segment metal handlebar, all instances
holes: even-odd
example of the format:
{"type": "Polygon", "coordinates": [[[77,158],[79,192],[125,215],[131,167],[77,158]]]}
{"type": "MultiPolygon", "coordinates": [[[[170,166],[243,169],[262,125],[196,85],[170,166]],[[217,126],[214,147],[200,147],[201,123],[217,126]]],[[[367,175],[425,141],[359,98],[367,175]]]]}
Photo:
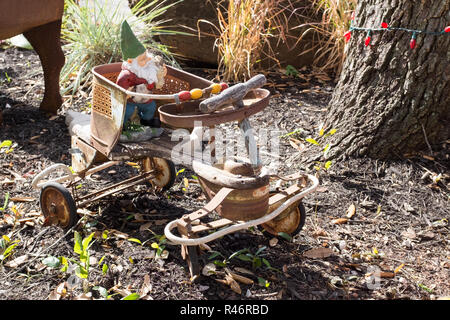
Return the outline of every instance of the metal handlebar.
{"type": "Polygon", "coordinates": [[[57,170],[62,169],[68,173],[69,174],[51,181],[54,182],[59,182],[57,183],[63,182],[69,180],[73,181],[75,177],[75,176],[67,166],[63,164],[59,163],[57,163],[45,169],[40,173],[33,178],[31,185],[34,189],[38,189],[42,186],[37,183],[45,176],[52,172],[57,170]]]}
{"type": "Polygon", "coordinates": [[[289,199],[278,207],[278,208],[271,213],[260,218],[242,223],[236,224],[224,229],[217,231],[210,235],[199,238],[191,239],[183,238],[173,235],[171,231],[173,229],[177,226],[178,219],[167,224],[164,230],[164,233],[167,239],[177,244],[189,246],[194,246],[206,243],[212,241],[225,235],[240,230],[249,228],[269,221],[273,219],[290,206],[315,190],[319,185],[319,180],[315,176],[307,174],[308,179],[313,182],[312,186],[289,199]]]}

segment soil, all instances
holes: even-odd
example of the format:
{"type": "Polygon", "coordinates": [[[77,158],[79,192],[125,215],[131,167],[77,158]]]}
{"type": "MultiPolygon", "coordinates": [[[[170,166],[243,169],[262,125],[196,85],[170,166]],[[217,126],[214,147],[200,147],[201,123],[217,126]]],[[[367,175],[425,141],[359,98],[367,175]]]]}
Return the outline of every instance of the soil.
{"type": "MultiPolygon", "coordinates": [[[[111,299],[119,299],[132,293],[139,293],[142,299],[169,300],[235,300],[436,299],[450,296],[448,282],[450,269],[449,228],[450,207],[449,140],[424,152],[390,161],[380,161],[366,158],[341,160],[324,169],[325,162],[319,158],[327,138],[319,138],[320,125],[324,119],[335,82],[326,75],[304,67],[295,78],[279,71],[265,72],[269,82],[266,86],[272,93],[270,104],[264,111],[249,118],[255,130],[276,127],[284,137],[279,138],[280,156],[277,163],[280,175],[302,170],[317,175],[320,180],[319,190],[303,199],[307,214],[304,228],[290,239],[271,236],[260,227],[230,234],[207,244],[216,256],[204,249],[200,257],[200,268],[216,260],[216,274],[191,279],[186,262],[182,259],[179,246],[166,242],[164,258],[155,258],[155,246],[167,222],[200,208],[206,203],[193,172],[176,167],[179,173],[173,187],[165,192],[142,186],[98,201],[83,211],[85,217],[75,230],[84,237],[95,232],[95,240],[89,249],[90,263],[88,278],[81,282],[72,269],[80,258],[74,251],[74,230],[66,233],[59,227],[42,225],[39,203],[40,192],[31,187],[32,177],[56,162],[70,166],[70,137],[63,119],[67,109],[89,112],[89,92],[80,91],[74,97],[65,97],[66,101],[57,116],[48,116],[37,110],[43,94],[43,78],[39,60],[34,52],[6,47],[0,50],[0,110],[4,116],[0,129],[0,143],[10,139],[13,146],[1,148],[0,156],[0,233],[3,237],[1,252],[6,257],[6,248],[12,246],[10,253],[0,264],[0,300],[103,299],[101,287],[106,289],[111,299]],[[222,266],[224,258],[243,248],[254,255],[260,249],[260,260],[245,261],[236,257],[226,261],[226,268],[252,280],[250,285],[238,281],[239,290],[224,283],[226,269],[222,266]],[[71,267],[65,272],[42,262],[47,257],[66,257],[71,267]],[[321,148],[305,141],[308,136],[321,142],[321,148]],[[355,215],[344,220],[351,206],[355,206],[355,215]],[[101,271],[105,264],[109,270],[101,271]]],[[[121,181],[135,170],[127,164],[113,167],[82,181],[78,188],[85,192],[115,181],[121,181]]],[[[200,69],[185,69],[209,79],[215,78],[215,71],[200,69]]]]}

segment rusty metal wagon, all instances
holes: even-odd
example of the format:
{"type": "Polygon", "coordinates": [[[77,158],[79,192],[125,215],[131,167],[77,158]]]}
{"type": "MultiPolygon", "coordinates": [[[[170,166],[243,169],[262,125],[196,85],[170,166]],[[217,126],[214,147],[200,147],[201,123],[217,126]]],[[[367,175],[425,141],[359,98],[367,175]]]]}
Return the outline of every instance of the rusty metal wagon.
{"type": "Polygon", "coordinates": [[[302,198],[314,191],[319,184],[316,177],[299,172],[285,177],[271,175],[261,163],[257,146],[247,117],[263,110],[269,104],[270,92],[261,88],[265,82],[264,75],[259,75],[244,83],[237,84],[214,95],[211,91],[213,83],[205,79],[169,66],[164,87],[148,95],[130,92],[115,84],[121,69],[121,62],[94,67],[92,71],[94,76],[93,87],[92,111],[87,122],[70,125],[78,128],[71,136],[71,167],[61,164],[56,164],[44,170],[33,179],[32,186],[40,190],[40,206],[46,224],[58,225],[65,229],[73,227],[79,218],[77,210],[105,197],[125,190],[136,185],[150,182],[153,187],[168,189],[173,185],[176,174],[174,162],[193,170],[198,176],[201,187],[209,201],[201,209],[168,223],[164,231],[168,240],[181,246],[183,258],[188,262],[191,275],[199,274],[198,254],[200,246],[232,232],[260,225],[268,232],[276,236],[282,232],[295,235],[305,223],[305,209],[302,203],[302,198]],[[120,142],[127,98],[134,95],[144,96],[157,101],[160,120],[164,126],[164,132],[160,137],[141,142],[120,142]],[[217,159],[215,154],[214,139],[214,127],[227,122],[237,122],[244,137],[248,158],[217,159]],[[110,185],[105,188],[81,195],[77,191],[76,186],[85,178],[97,172],[127,161],[139,163],[139,173],[131,178],[110,185]],[[180,147],[180,141],[171,137],[177,129],[189,130],[189,140],[182,142],[182,149],[192,151],[187,155],[174,152],[175,147],[180,147]],[[186,101],[181,100],[179,93],[193,88],[202,89],[203,99],[186,101]],[[291,184],[287,188],[270,190],[273,180],[284,181],[291,184]],[[207,144],[197,140],[206,129],[210,129],[207,144]],[[195,155],[205,153],[206,148],[211,155],[208,161],[195,155]]]}

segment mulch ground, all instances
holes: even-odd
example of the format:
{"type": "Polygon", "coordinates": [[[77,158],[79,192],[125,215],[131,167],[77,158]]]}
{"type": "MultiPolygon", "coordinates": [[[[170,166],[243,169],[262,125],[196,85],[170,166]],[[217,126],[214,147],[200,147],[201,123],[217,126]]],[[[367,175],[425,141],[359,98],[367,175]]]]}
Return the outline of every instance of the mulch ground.
{"type": "MultiPolygon", "coordinates": [[[[87,279],[83,281],[75,275],[74,268],[79,257],[74,251],[73,231],[66,234],[56,226],[42,226],[39,204],[39,192],[30,187],[33,177],[47,167],[55,163],[70,165],[70,137],[63,119],[66,110],[89,110],[89,94],[81,92],[67,101],[57,116],[49,117],[37,111],[43,92],[43,78],[39,60],[34,52],[4,47],[0,52],[0,110],[3,114],[3,122],[0,127],[0,143],[9,140],[13,143],[0,149],[0,227],[2,260],[0,264],[0,299],[103,299],[106,295],[115,300],[137,292],[142,299],[248,300],[349,299],[436,299],[450,296],[448,282],[450,269],[449,232],[448,220],[450,216],[449,167],[448,141],[424,153],[390,161],[366,159],[353,159],[332,163],[328,170],[313,157],[322,151],[306,141],[307,137],[317,138],[320,125],[325,117],[334,82],[325,75],[308,69],[301,70],[297,77],[287,76],[280,72],[266,73],[269,81],[266,87],[272,92],[270,106],[250,119],[254,129],[277,128],[285,137],[279,138],[280,158],[276,158],[280,173],[286,174],[301,170],[318,174],[321,184],[318,190],[304,199],[307,216],[304,228],[290,240],[268,236],[259,228],[234,233],[209,243],[210,250],[218,253],[204,252],[201,256],[201,267],[213,263],[216,272],[212,275],[202,275],[192,282],[178,246],[166,242],[163,257],[155,258],[156,246],[167,222],[202,207],[206,201],[191,171],[186,170],[179,173],[174,186],[168,192],[158,192],[143,186],[102,200],[89,206],[84,212],[86,216],[75,230],[84,237],[95,231],[95,240],[89,250],[91,262],[87,279]],[[49,257],[69,259],[69,270],[63,271],[42,261],[49,257]],[[255,263],[238,258],[225,259],[241,249],[247,249],[255,263]],[[248,278],[247,283],[226,281],[227,270],[248,278]]],[[[135,170],[127,165],[112,167],[82,182],[80,190],[92,190],[108,183],[121,180],[135,170]]],[[[191,70],[211,79],[216,75],[206,70],[191,70]]]]}

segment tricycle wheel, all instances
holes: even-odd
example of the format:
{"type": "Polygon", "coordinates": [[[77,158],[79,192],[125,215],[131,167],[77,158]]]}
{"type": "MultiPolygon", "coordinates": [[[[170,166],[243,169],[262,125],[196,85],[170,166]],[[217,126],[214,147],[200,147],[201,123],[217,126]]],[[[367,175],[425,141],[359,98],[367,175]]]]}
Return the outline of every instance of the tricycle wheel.
{"type": "Polygon", "coordinates": [[[173,162],[162,158],[151,157],[147,157],[142,160],[141,168],[145,173],[151,170],[155,170],[155,177],[148,181],[153,185],[162,188],[162,190],[166,190],[170,189],[173,185],[175,180],[176,175],[175,166],[173,162]]]}
{"type": "Polygon", "coordinates": [[[40,195],[40,207],[45,219],[44,221],[44,225],[58,225],[66,230],[74,226],[78,222],[78,217],[75,202],[69,190],[60,184],[55,182],[49,182],[42,187],[40,195]]]}
{"type": "Polygon", "coordinates": [[[305,223],[306,215],[306,210],[302,202],[298,202],[300,203],[292,209],[286,214],[282,213],[276,218],[261,225],[269,233],[274,236],[278,236],[280,232],[288,234],[293,236],[299,233],[303,227],[305,223]]]}

